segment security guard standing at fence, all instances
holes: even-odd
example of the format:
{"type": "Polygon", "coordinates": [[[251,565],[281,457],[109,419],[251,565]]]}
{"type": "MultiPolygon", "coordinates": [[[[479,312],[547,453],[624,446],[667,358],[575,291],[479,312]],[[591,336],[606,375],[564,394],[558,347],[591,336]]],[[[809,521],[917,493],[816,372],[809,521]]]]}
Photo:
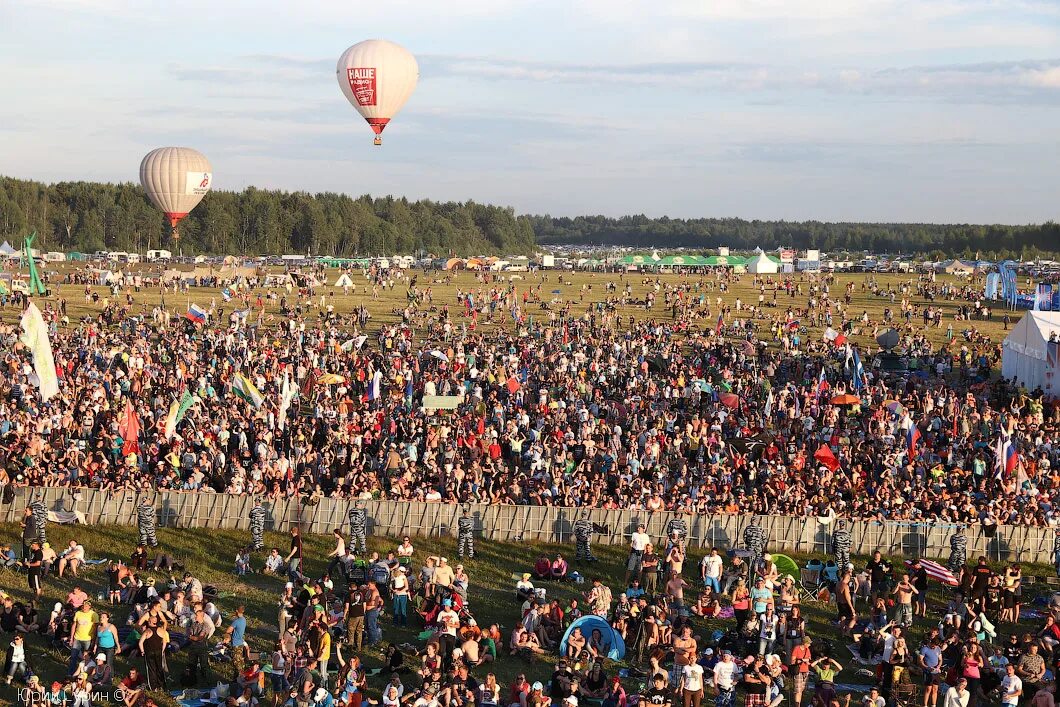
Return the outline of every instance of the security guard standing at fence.
{"type": "Polygon", "coordinates": [[[157,519],[155,507],[145,496],[138,505],[136,509],[137,523],[139,535],[139,545],[148,546],[154,548],[158,547],[157,532],[157,519]]]}
{"type": "Polygon", "coordinates": [[[832,549],[834,560],[840,574],[845,571],[850,561],[850,551],[852,544],[851,532],[847,529],[845,521],[841,520],[837,520],[835,530],[832,536],[832,549]]]}
{"type": "Polygon", "coordinates": [[[366,539],[368,519],[366,510],[362,501],[355,501],[353,506],[349,509],[348,516],[350,531],[349,549],[359,551],[362,555],[367,554],[366,539]]]}
{"type": "Polygon", "coordinates": [[[960,525],[950,538],[950,545],[951,553],[947,567],[954,576],[959,576],[960,571],[965,565],[967,561],[967,538],[964,525],[960,525]]]}
{"type": "Polygon", "coordinates": [[[593,531],[593,525],[589,519],[587,513],[575,522],[573,528],[576,544],[575,561],[581,561],[596,562],[597,560],[591,551],[591,539],[593,531]]]}
{"type": "Polygon", "coordinates": [[[254,551],[261,551],[264,547],[264,532],[266,520],[266,510],[262,505],[260,499],[255,499],[255,504],[249,512],[250,530],[252,537],[252,544],[251,546],[254,551]]]}
{"type": "Polygon", "coordinates": [[[748,527],[745,530],[743,536],[745,545],[749,553],[748,562],[752,580],[756,573],[760,571],[760,567],[765,550],[767,537],[766,532],[761,526],[759,516],[753,516],[748,527]]]}
{"type": "Polygon", "coordinates": [[[458,542],[458,547],[457,552],[458,558],[463,559],[466,551],[468,559],[473,559],[475,554],[474,541],[474,520],[471,516],[470,511],[470,506],[466,505],[463,508],[461,517],[457,520],[458,542]]]}

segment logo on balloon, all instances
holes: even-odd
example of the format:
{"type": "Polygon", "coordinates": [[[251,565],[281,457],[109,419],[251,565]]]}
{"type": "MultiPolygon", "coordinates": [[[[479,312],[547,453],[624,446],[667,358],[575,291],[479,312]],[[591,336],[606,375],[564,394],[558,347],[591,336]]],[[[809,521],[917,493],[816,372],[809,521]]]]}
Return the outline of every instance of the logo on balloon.
{"type": "Polygon", "coordinates": [[[375,106],[377,101],[376,80],[376,68],[348,68],[347,71],[349,84],[352,92],[359,106],[375,106]]]}
{"type": "Polygon", "coordinates": [[[204,195],[209,191],[212,176],[210,172],[186,172],[186,182],[185,194],[190,195],[204,195]]]}

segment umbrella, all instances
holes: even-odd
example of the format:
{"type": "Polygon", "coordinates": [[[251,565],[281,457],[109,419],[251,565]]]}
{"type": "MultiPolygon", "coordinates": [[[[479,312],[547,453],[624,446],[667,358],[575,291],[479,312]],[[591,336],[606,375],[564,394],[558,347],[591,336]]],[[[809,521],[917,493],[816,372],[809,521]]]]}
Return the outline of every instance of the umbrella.
{"type": "Polygon", "coordinates": [[[881,407],[887,410],[897,417],[901,417],[905,413],[905,409],[901,402],[891,399],[893,400],[886,400],[882,403],[881,407]]]}
{"type": "Polygon", "coordinates": [[[896,347],[900,340],[900,335],[895,329],[888,329],[877,336],[876,341],[881,348],[885,350],[890,350],[896,347]]]}
{"type": "Polygon", "coordinates": [[[740,399],[738,395],[731,393],[724,393],[719,396],[719,401],[724,406],[735,409],[740,405],[740,399]]]}
{"type": "Polygon", "coordinates": [[[709,393],[713,392],[714,388],[711,384],[702,379],[695,379],[694,384],[700,392],[709,393]]]}
{"type": "Polygon", "coordinates": [[[848,394],[834,396],[829,402],[832,404],[837,405],[856,405],[861,402],[859,397],[848,394]]]}
{"type": "Polygon", "coordinates": [[[443,352],[437,349],[430,351],[429,355],[442,361],[448,362],[448,356],[443,352]]]}
{"type": "Polygon", "coordinates": [[[326,373],[318,378],[317,383],[321,385],[340,384],[345,382],[345,377],[334,373],[326,373]]]}

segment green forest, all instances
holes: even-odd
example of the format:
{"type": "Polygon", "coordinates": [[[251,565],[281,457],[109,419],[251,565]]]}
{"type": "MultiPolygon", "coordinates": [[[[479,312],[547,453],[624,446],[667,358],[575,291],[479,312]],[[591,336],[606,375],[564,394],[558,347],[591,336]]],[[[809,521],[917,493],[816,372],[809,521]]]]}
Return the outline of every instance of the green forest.
{"type": "Polygon", "coordinates": [[[984,259],[1015,258],[1027,259],[1060,252],[1060,223],[1020,226],[956,224],[851,223],[767,221],[720,218],[687,219],[651,218],[640,215],[615,218],[596,216],[569,218],[537,216],[531,218],[538,242],[545,244],[603,244],[650,248],[690,248],[709,249],[726,246],[736,249],[814,248],[826,251],[917,254],[941,259],[948,257],[975,257],[977,253],[984,259]]]}
{"type": "MultiPolygon", "coordinates": [[[[734,249],[817,248],[827,252],[907,253],[935,257],[1029,258],[1060,252],[1060,225],[1052,222],[1028,226],[797,222],[711,218],[695,219],[648,218],[642,215],[613,218],[598,216],[561,217],[516,215],[513,209],[469,202],[410,201],[404,198],[264,190],[251,187],[239,192],[212,191],[181,224],[179,248],[186,254],[237,254],[254,255],[296,253],[343,256],[396,254],[469,255],[531,253],[536,243],[628,246],[661,249],[682,247],[708,250],[726,245],[734,249]]],[[[52,184],[0,176],[0,237],[15,243],[31,231],[39,233],[35,245],[43,250],[94,252],[98,250],[144,251],[161,247],[177,251],[166,219],[147,199],[139,185],[66,182],[52,184]]]]}
{"type": "MultiPolygon", "coordinates": [[[[515,215],[513,209],[466,202],[411,201],[401,198],[262,190],[251,187],[239,192],[211,191],[181,223],[179,248],[186,254],[238,254],[253,255],[299,253],[342,256],[427,253],[439,256],[496,253],[531,253],[535,243],[529,218],[515,215]]],[[[54,184],[0,177],[0,237],[13,241],[35,230],[39,235],[34,245],[42,250],[94,252],[98,250],[144,252],[153,248],[168,248],[176,252],[167,219],[149,201],[139,185],[80,182],[62,182],[54,184]]]]}

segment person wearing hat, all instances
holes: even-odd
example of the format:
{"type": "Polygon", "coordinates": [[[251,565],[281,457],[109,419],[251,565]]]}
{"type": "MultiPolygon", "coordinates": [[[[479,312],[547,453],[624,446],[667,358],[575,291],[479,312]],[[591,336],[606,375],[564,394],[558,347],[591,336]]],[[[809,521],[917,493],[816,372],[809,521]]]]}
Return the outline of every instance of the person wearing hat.
{"type": "Polygon", "coordinates": [[[721,660],[714,667],[714,687],[716,695],[715,703],[716,707],[735,707],[735,684],[736,666],[730,650],[722,650],[721,660]]]}
{"type": "Polygon", "coordinates": [[[535,588],[531,580],[531,573],[525,571],[516,584],[516,598],[521,602],[526,602],[535,596],[535,588]]]}
{"type": "Polygon", "coordinates": [[[107,655],[101,652],[96,654],[94,664],[89,671],[89,678],[92,683],[102,689],[107,689],[113,682],[114,675],[112,666],[107,662],[107,655]]]}

